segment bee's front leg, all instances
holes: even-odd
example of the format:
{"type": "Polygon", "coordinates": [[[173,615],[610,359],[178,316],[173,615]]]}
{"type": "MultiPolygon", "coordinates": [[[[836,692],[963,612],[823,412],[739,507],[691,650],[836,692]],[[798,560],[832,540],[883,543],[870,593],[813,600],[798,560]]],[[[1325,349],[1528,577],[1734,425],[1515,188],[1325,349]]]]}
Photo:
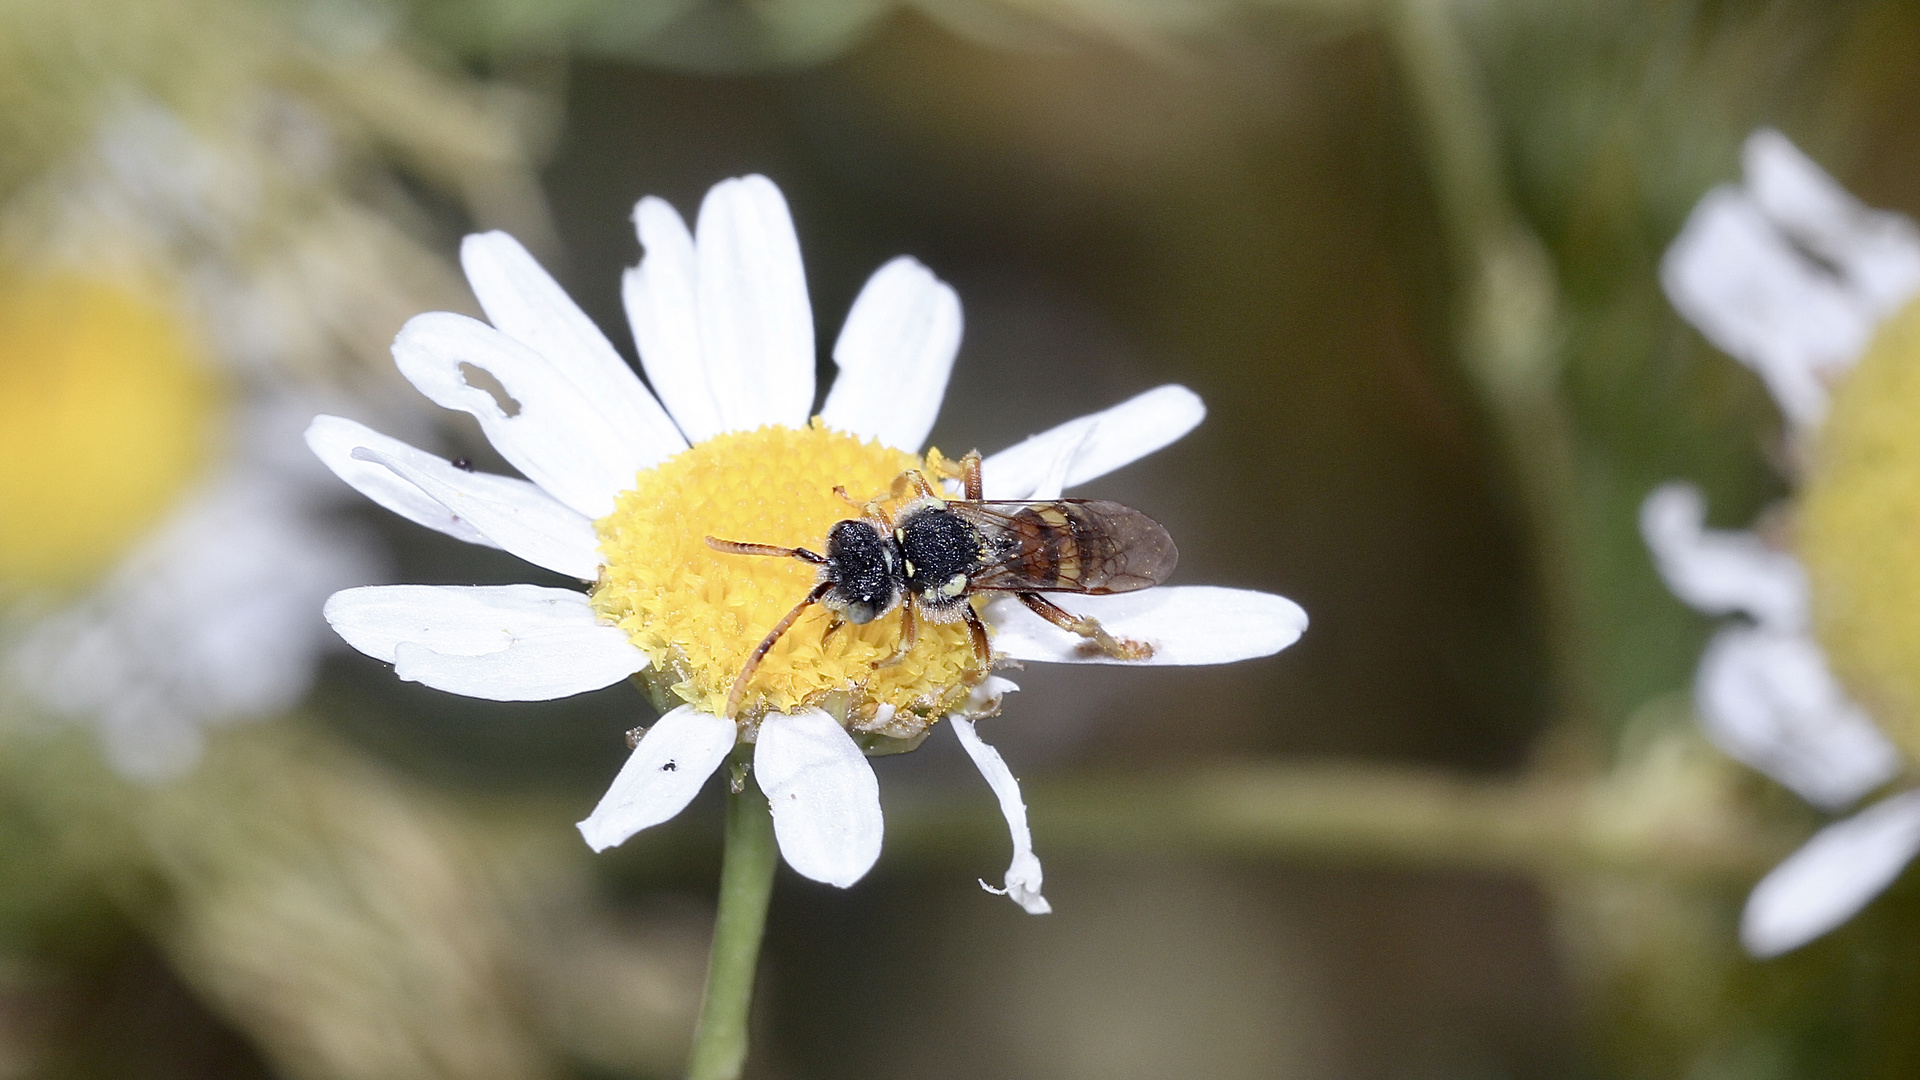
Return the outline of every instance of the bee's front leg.
{"type": "Polygon", "coordinates": [[[1016,594],[1027,607],[1046,620],[1063,629],[1088,639],[1108,656],[1124,660],[1144,660],[1154,655],[1154,647],[1148,643],[1113,636],[1092,617],[1075,615],[1035,593],[1024,592],[1016,594]]]}
{"type": "Polygon", "coordinates": [[[902,616],[902,628],[900,641],[894,653],[876,664],[875,668],[882,668],[894,665],[902,661],[910,653],[917,641],[917,633],[916,602],[913,595],[910,591],[903,599],[901,604],[902,616]]]}

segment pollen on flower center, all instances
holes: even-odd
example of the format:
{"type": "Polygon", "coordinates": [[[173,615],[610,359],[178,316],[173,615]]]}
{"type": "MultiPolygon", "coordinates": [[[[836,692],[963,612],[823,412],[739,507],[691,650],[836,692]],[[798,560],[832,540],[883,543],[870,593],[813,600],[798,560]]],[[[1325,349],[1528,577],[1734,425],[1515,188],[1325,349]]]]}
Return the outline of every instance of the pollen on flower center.
{"type": "MultiPolygon", "coordinates": [[[[642,677],[662,705],[683,701],[717,714],[753,648],[815,585],[816,569],[798,560],[722,553],[707,546],[705,536],[822,551],[829,526],[860,513],[833,492],[837,484],[858,501],[885,495],[902,470],[925,467],[915,456],[823,427],[817,420],[803,431],[773,426],[711,438],[638,475],[634,487],[618,496],[614,511],[596,523],[605,564],[591,597],[597,613],[625,630],[652,662],[642,677]]],[[[815,604],[789,629],[758,667],[741,708],[743,719],[816,705],[843,717],[853,730],[900,738],[915,738],[984,678],[963,624],[921,623],[916,646],[901,662],[881,667],[898,647],[902,628],[897,611],[860,626],[847,624],[826,636],[832,613],[815,604]]]]}
{"type": "Polygon", "coordinates": [[[1920,755],[1920,608],[1920,561],[1910,557],[1920,533],[1920,431],[1913,419],[1920,404],[1920,302],[1915,302],[1884,324],[1858,365],[1837,385],[1801,501],[1796,532],[1797,545],[1812,579],[1817,632],[1838,673],[1883,729],[1910,755],[1920,755]]]}

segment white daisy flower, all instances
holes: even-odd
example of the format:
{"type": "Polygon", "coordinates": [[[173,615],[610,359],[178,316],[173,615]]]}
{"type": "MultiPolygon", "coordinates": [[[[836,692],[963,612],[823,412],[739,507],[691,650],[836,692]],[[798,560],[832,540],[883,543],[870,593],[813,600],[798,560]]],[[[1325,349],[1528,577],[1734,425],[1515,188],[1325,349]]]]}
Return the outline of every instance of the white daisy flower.
{"type": "MultiPolygon", "coordinates": [[[[471,472],[337,416],[315,419],[308,444],[342,479],[397,514],[467,541],[498,547],[592,588],[388,586],[346,590],[329,600],[325,615],[345,640],[411,681],[495,701],[561,698],[636,676],[663,710],[580,831],[600,851],[680,812],[740,743],[752,743],[752,770],[770,802],[781,855],[803,876],[847,888],[877,860],[884,826],[868,750],[911,748],[945,717],[1000,801],[1016,852],[1000,888],[1032,913],[1048,911],[1016,779],[974,727],[1014,686],[981,666],[964,624],[924,623],[905,658],[892,657],[902,632],[894,619],[833,628],[820,607],[807,608],[762,659],[733,719],[728,691],[762,638],[814,585],[813,571],[794,560],[741,557],[707,547],[707,535],[782,546],[818,546],[832,522],[855,515],[834,489],[883,499],[905,469],[940,470],[939,453],[917,454],[933,425],[962,333],[956,294],[914,259],[898,258],[876,271],[855,302],[832,354],[840,372],[814,419],[815,331],[796,237],[783,195],[763,176],[724,181],[706,195],[693,232],[665,201],[643,198],[633,214],[645,258],[625,276],[623,297],[651,394],[597,328],[514,240],[501,232],[467,237],[461,257],[490,325],[446,312],[416,316],[393,345],[399,369],[434,402],[473,414],[498,452],[527,479],[471,472]],[[483,371],[499,393],[475,385],[483,371]]],[[[1209,587],[1162,587],[1125,595],[1074,597],[1064,605],[1154,649],[1146,664],[1221,663],[1271,654],[1295,641],[1307,622],[1298,606],[1273,594],[1209,587]]],[[[1173,442],[1198,423],[1205,409],[1191,391],[1170,385],[1040,434],[984,460],[984,491],[994,499],[1049,499],[1173,442]]],[[[1079,639],[1013,604],[982,604],[996,659],[1094,663],[1079,639]]]]}
{"type": "MultiPolygon", "coordinates": [[[[1799,436],[1813,432],[1826,414],[1830,382],[1853,366],[1883,322],[1920,292],[1920,230],[1902,216],[1865,208],[1776,131],[1762,129],[1745,143],[1745,185],[1715,189],[1700,202],[1663,260],[1662,281],[1674,306],[1715,344],[1759,373],[1799,436]]],[[[1642,506],[1641,529],[1664,579],[1677,596],[1705,614],[1746,616],[1718,632],[1703,655],[1696,679],[1696,706],[1707,735],[1729,755],[1769,775],[1820,809],[1839,813],[1903,772],[1902,755],[1839,683],[1811,630],[1808,573],[1793,555],[1768,545],[1756,532],[1705,529],[1705,502],[1696,488],[1671,483],[1653,492],[1642,506]]],[[[1842,924],[1883,889],[1920,850],[1920,791],[1895,795],[1820,831],[1755,887],[1742,918],[1742,942],[1762,958],[1792,950],[1842,924]]]]}

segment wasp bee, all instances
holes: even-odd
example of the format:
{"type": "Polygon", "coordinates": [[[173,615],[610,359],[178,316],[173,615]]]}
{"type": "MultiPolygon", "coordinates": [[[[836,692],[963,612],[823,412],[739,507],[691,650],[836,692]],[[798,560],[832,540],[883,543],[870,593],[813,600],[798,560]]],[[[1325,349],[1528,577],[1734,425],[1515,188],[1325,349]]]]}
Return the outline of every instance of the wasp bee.
{"type": "Polygon", "coordinates": [[[1144,514],[1116,502],[1092,500],[983,501],[980,458],[976,450],[959,462],[964,500],[945,500],[918,470],[905,471],[895,482],[895,500],[910,499],[893,513],[879,500],[860,505],[838,487],[835,493],[862,510],[862,517],[838,521],[827,532],[824,556],[810,550],[705,537],[710,548],[734,554],[797,558],[819,567],[816,587],[771,630],[751,654],[731,689],[725,715],[734,716],[758,663],[807,608],[818,602],[834,614],[828,635],[843,623],[866,624],[899,607],[903,621],[900,645],[881,667],[903,660],[916,641],[919,617],[942,623],[965,620],[981,667],[991,665],[991,650],[986,630],[967,598],[980,593],[1012,594],[1037,614],[1118,659],[1145,659],[1153,654],[1150,644],[1112,636],[1094,618],[1072,614],[1040,595],[1049,592],[1101,595],[1134,591],[1163,583],[1177,564],[1178,551],[1165,528],[1144,514]]]}

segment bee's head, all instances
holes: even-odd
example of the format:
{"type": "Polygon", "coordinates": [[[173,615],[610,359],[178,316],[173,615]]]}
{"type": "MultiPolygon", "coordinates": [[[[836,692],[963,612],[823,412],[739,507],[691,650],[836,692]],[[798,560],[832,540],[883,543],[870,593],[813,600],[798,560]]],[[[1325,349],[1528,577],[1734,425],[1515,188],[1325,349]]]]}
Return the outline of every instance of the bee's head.
{"type": "Polygon", "coordinates": [[[890,610],[899,602],[901,591],[900,561],[895,540],[873,522],[857,519],[838,521],[828,532],[825,574],[834,588],[822,599],[849,622],[864,625],[890,610]]]}

